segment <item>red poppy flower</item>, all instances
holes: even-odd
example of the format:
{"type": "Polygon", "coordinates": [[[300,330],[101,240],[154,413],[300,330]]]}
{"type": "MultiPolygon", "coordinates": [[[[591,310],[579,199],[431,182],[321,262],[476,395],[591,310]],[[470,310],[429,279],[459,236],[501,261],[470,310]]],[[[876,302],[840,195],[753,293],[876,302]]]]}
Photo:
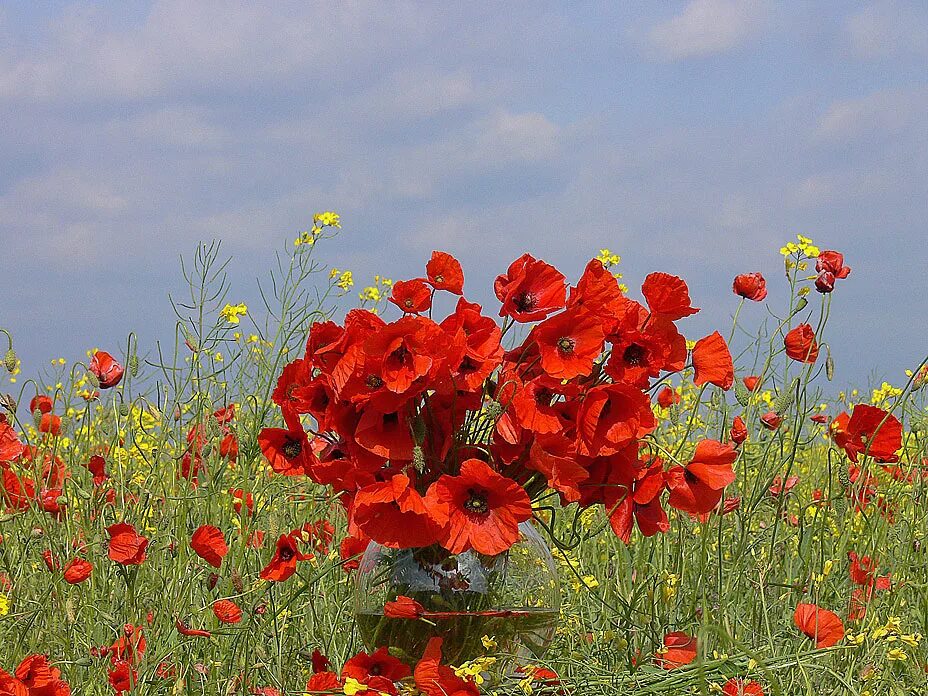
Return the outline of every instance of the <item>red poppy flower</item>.
{"type": "Polygon", "coordinates": [[[111,560],[124,565],[141,565],[146,557],[146,550],[149,540],[143,536],[139,535],[132,525],[125,523],[119,523],[105,528],[110,536],[108,556],[111,560]]]}
{"type": "Polygon", "coordinates": [[[415,667],[414,674],[415,686],[426,696],[480,696],[478,688],[472,683],[457,676],[452,668],[441,664],[441,647],[443,639],[439,637],[431,637],[422,657],[415,667]]]}
{"type": "Polygon", "coordinates": [[[604,506],[610,513],[610,525],[616,536],[627,545],[630,541],[635,522],[642,534],[647,537],[666,532],[671,528],[667,515],[660,502],[660,496],[666,486],[666,479],[661,459],[657,459],[651,466],[636,470],[634,466],[613,472],[604,494],[604,506]]]}
{"type": "Polygon", "coordinates": [[[652,314],[663,316],[673,321],[697,313],[700,309],[692,307],[687,285],[681,278],[665,273],[651,273],[646,278],[641,289],[652,314]]]}
{"type": "Polygon", "coordinates": [[[60,435],[61,423],[61,418],[55,414],[47,413],[43,413],[40,420],[39,427],[39,432],[48,433],[54,436],[60,435]]]}
{"type": "Polygon", "coordinates": [[[818,292],[822,294],[826,294],[831,293],[834,289],[835,275],[828,271],[822,271],[816,278],[815,283],[815,287],[818,292]]]}
{"type": "Polygon", "coordinates": [[[92,564],[87,560],[80,558],[75,558],[67,562],[64,567],[63,574],[65,581],[71,584],[78,584],[85,581],[91,576],[93,568],[92,564]]]}
{"type": "Polygon", "coordinates": [[[178,618],[175,621],[176,630],[182,635],[188,637],[200,637],[209,638],[212,634],[207,631],[190,628],[178,618]]]}
{"type": "Polygon", "coordinates": [[[29,696],[29,689],[18,679],[1,668],[0,669],[0,696],[29,696]]]}
{"type": "Polygon", "coordinates": [[[727,680],[722,689],[723,696],[764,696],[764,692],[762,687],[757,681],[749,681],[739,678],[732,678],[727,680]]]}
{"type": "Polygon", "coordinates": [[[740,445],[747,440],[748,434],[747,428],[741,416],[736,416],[733,420],[730,432],[730,438],[736,445],[740,445]]]}
{"type": "Polygon", "coordinates": [[[342,566],[345,571],[356,570],[359,566],[361,556],[370,544],[370,538],[352,536],[347,536],[340,542],[339,549],[339,556],[343,562],[342,566]]]}
{"type": "Polygon", "coordinates": [[[783,421],[782,417],[774,411],[768,411],[760,417],[760,419],[762,426],[769,430],[777,430],[783,421]]]}
{"type": "Polygon", "coordinates": [[[190,545],[196,554],[215,567],[220,567],[223,559],[229,550],[223,534],[216,526],[202,525],[194,532],[191,538],[190,545]]]}
{"type": "Polygon", "coordinates": [[[698,443],[692,459],[685,467],[676,466],[667,472],[668,484],[671,490],[667,503],[676,509],[695,514],[707,513],[714,509],[721,500],[723,489],[734,481],[736,476],[732,466],[738,455],[732,444],[725,444],[712,440],[703,440],[698,443]]]}
{"type": "Polygon", "coordinates": [[[400,595],[396,600],[386,602],[384,606],[384,616],[389,618],[412,619],[419,619],[425,612],[425,608],[418,602],[408,597],[400,595]]]}
{"type": "Polygon", "coordinates": [[[816,647],[820,649],[829,647],[835,644],[843,638],[845,633],[843,624],[840,618],[832,612],[821,608],[813,604],[805,603],[798,604],[794,613],[794,622],[798,629],[808,637],[816,642],[816,647]]]}
{"type": "Polygon", "coordinates": [[[743,383],[746,389],[751,392],[755,391],[760,381],[760,377],[755,375],[750,375],[743,378],[743,383]]]}
{"type": "Polygon", "coordinates": [[[426,266],[428,280],[436,290],[444,290],[460,296],[463,292],[464,276],[460,262],[447,252],[433,251],[432,255],[426,266]]]}
{"type": "Polygon", "coordinates": [[[695,660],[697,652],[697,639],[679,630],[665,635],[663,645],[655,659],[656,664],[663,669],[669,670],[689,664],[695,660]]]}
{"type": "Polygon", "coordinates": [[[401,412],[382,413],[372,408],[364,411],[361,416],[354,434],[357,444],[371,453],[383,458],[398,461],[411,461],[415,444],[405,413],[401,412]]]}
{"type": "Polygon", "coordinates": [[[628,301],[624,315],[614,323],[613,331],[606,339],[612,342],[611,354],[604,370],[614,381],[628,383],[644,389],[648,387],[650,378],[658,376],[662,370],[676,372],[684,367],[687,355],[686,342],[670,319],[657,315],[649,315],[646,309],[636,302],[628,301]]]}
{"type": "Polygon", "coordinates": [[[138,676],[136,671],[128,661],[124,660],[116,660],[108,671],[108,680],[112,688],[119,694],[130,691],[138,681],[138,676]]]}
{"type": "Polygon", "coordinates": [[[589,390],[581,405],[577,415],[578,449],[580,454],[598,456],[613,454],[653,431],[657,424],[648,398],[641,390],[629,385],[616,383],[597,386],[589,390]]]}
{"type": "Polygon", "coordinates": [[[604,334],[599,320],[592,315],[576,311],[567,310],[538,324],[532,331],[532,337],[538,344],[541,366],[548,375],[560,379],[571,379],[579,375],[586,375],[590,373],[595,359],[600,355],[604,344],[604,334]]]}
{"type": "Polygon", "coordinates": [[[258,443],[265,457],[275,472],[288,476],[305,475],[315,462],[315,457],[310,446],[307,435],[298,417],[294,414],[285,409],[284,416],[288,428],[263,428],[258,436],[258,443]]]}
{"type": "Polygon", "coordinates": [[[273,401],[283,409],[288,409],[294,413],[308,413],[308,405],[303,397],[302,389],[312,382],[312,370],[310,361],[301,358],[297,358],[284,366],[272,394],[273,401]]]}
{"type": "Polygon", "coordinates": [[[567,303],[568,309],[579,309],[598,317],[601,321],[606,333],[612,333],[613,324],[626,313],[626,305],[630,302],[623,294],[616,278],[602,263],[599,259],[592,259],[588,263],[575,287],[571,288],[567,303]]]}
{"type": "Polygon", "coordinates": [[[13,427],[5,420],[0,420],[0,462],[7,462],[15,460],[23,453],[24,447],[20,441],[13,427]]]}
{"type": "Polygon", "coordinates": [[[320,672],[312,675],[307,683],[306,690],[309,694],[323,694],[341,691],[343,686],[337,675],[333,672],[320,672]]]}
{"type": "MultiPolygon", "coordinates": [[[[388,649],[385,645],[369,655],[362,651],[345,662],[341,672],[342,679],[352,678],[363,684],[374,686],[371,682],[372,677],[388,680],[392,688],[393,682],[397,682],[412,674],[409,666],[390,654],[388,649]]],[[[396,693],[394,688],[390,693],[396,693]]]]}
{"type": "Polygon", "coordinates": [[[668,408],[671,406],[680,402],[681,398],[679,394],[675,390],[668,387],[664,387],[657,393],[657,401],[661,408],[668,408]]]}
{"type": "Polygon", "coordinates": [[[296,542],[291,535],[281,535],[276,544],[275,553],[268,565],[264,567],[260,573],[261,578],[269,581],[280,582],[287,580],[296,572],[297,562],[305,559],[297,547],[296,542]]]}
{"type": "Polygon", "coordinates": [[[215,601],[212,605],[212,610],[221,623],[236,624],[242,620],[242,610],[235,602],[225,599],[215,601]]]}
{"type": "Polygon", "coordinates": [[[762,274],[755,272],[736,276],[733,283],[733,292],[742,297],[754,301],[759,302],[765,299],[767,295],[766,282],[762,274]]]}
{"type": "Polygon", "coordinates": [[[389,481],[372,484],[359,490],[355,498],[352,510],[352,522],[372,540],[392,548],[427,547],[438,539],[440,523],[435,518],[442,519],[442,506],[434,501],[424,499],[413,486],[409,478],[403,474],[395,474],[389,481]]]}
{"type": "Polygon", "coordinates": [[[812,327],[807,322],[799,325],[787,333],[784,340],[787,356],[792,359],[800,362],[811,363],[815,363],[819,354],[819,350],[812,327]]]}
{"type": "Polygon", "coordinates": [[[89,471],[92,475],[92,482],[94,486],[101,486],[107,478],[109,478],[106,472],[106,461],[101,455],[94,455],[90,457],[86,466],[89,471]]]}
{"type": "Polygon", "coordinates": [[[62,679],[60,670],[49,664],[47,656],[43,655],[30,655],[21,662],[15,672],[15,676],[22,684],[28,688],[30,696],[70,696],[71,692],[68,684],[62,679]]]}
{"type": "Polygon", "coordinates": [[[851,269],[845,266],[843,254],[836,251],[828,250],[820,252],[816,262],[816,271],[832,273],[836,279],[845,279],[850,273],[851,269]]]}
{"type": "Polygon", "coordinates": [[[589,473],[577,460],[576,453],[570,440],[563,435],[552,434],[536,437],[532,443],[527,464],[530,468],[543,474],[551,488],[558,491],[566,502],[576,502],[580,497],[579,485],[589,477],[589,473]]]}
{"type": "Polygon", "coordinates": [[[856,463],[860,454],[871,457],[876,461],[882,463],[893,463],[899,460],[897,453],[902,446],[902,425],[895,416],[880,408],[865,404],[857,404],[854,408],[850,418],[844,413],[839,414],[831,424],[832,435],[837,445],[843,449],[851,460],[856,463]]]}
{"type": "Polygon", "coordinates": [[[732,356],[724,339],[717,331],[712,334],[697,341],[692,352],[692,356],[695,373],[694,383],[698,386],[706,383],[711,383],[727,391],[732,386],[734,379],[734,370],[732,356]]]}
{"type": "Polygon", "coordinates": [[[828,421],[828,416],[824,414],[816,414],[812,416],[811,415],[810,420],[818,424],[826,424],[828,421]]]}
{"type": "Polygon", "coordinates": [[[51,412],[53,408],[53,401],[48,395],[36,395],[30,402],[29,408],[31,413],[41,412],[41,413],[46,414],[51,412]]]}
{"type": "Polygon", "coordinates": [[[389,300],[405,313],[416,314],[427,311],[432,305],[432,291],[427,283],[420,278],[404,281],[397,281],[393,286],[389,300]]]}
{"type": "Polygon", "coordinates": [[[795,486],[799,481],[799,476],[795,475],[789,476],[784,482],[781,476],[777,475],[773,480],[772,484],[768,489],[769,494],[774,497],[779,497],[784,494],[788,494],[795,486]]]}
{"type": "Polygon", "coordinates": [[[114,387],[119,384],[123,376],[124,371],[122,366],[108,353],[103,351],[96,351],[91,360],[89,367],[89,371],[94,375],[98,382],[101,389],[105,389],[114,387]]]}
{"type": "Polygon", "coordinates": [[[506,275],[501,275],[496,278],[494,285],[495,294],[502,303],[499,316],[510,317],[518,322],[529,322],[541,320],[565,306],[567,289],[564,276],[554,267],[526,253],[510,265],[506,275]]]}
{"type": "Polygon", "coordinates": [[[851,579],[855,584],[879,590],[888,590],[891,586],[891,578],[889,575],[883,576],[878,576],[877,571],[878,565],[877,561],[869,556],[865,556],[859,557],[855,552],[849,551],[848,556],[850,561],[849,574],[851,579]]]}
{"type": "Polygon", "coordinates": [[[475,458],[462,462],[459,476],[442,475],[428,490],[427,501],[443,527],[440,541],[445,548],[456,554],[472,548],[481,554],[496,555],[510,548],[519,538],[518,525],[532,516],[531,502],[524,489],[517,483],[495,472],[485,463],[475,458]]]}

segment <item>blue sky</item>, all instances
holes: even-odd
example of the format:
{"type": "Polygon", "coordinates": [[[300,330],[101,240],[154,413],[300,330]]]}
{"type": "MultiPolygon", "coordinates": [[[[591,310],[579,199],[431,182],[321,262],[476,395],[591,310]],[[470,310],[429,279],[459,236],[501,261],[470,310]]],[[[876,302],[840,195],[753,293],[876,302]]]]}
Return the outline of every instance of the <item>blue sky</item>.
{"type": "MultiPolygon", "coordinates": [[[[7,1],[0,9],[0,236],[0,326],[13,330],[27,375],[54,357],[79,358],[89,346],[120,347],[131,329],[147,343],[173,334],[167,295],[182,285],[177,259],[201,239],[221,238],[232,255],[235,292],[243,299],[254,298],[254,278],[319,209],[339,210],[346,229],[325,260],[354,272],[359,284],[377,272],[397,278],[417,276],[434,247],[455,253],[465,263],[467,295],[489,304],[491,279],[525,249],[555,264],[572,277],[601,246],[622,254],[626,280],[634,289],[649,271],[661,270],[685,276],[702,311],[682,327],[692,338],[729,325],[734,274],[761,270],[769,279],[772,303],[783,299],[782,263],[776,249],[799,232],[844,253],[853,273],[836,291],[829,335],[841,385],[885,377],[896,381],[927,352],[928,184],[928,9],[923,2],[774,2],[725,0],[637,3],[465,3],[298,2],[248,3],[177,1],[61,4],[7,1]]],[[[764,309],[750,306],[745,319],[759,322],[764,309]]]]}

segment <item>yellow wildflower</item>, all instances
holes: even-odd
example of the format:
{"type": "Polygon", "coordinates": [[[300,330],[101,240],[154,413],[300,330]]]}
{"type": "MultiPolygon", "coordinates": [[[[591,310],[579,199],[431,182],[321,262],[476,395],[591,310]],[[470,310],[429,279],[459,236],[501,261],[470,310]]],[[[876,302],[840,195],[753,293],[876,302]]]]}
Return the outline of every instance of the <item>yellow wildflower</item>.
{"type": "Polygon", "coordinates": [[[9,612],[10,607],[10,603],[8,597],[4,594],[0,593],[0,617],[7,615],[9,612]]]}
{"type": "Polygon", "coordinates": [[[240,316],[247,315],[247,307],[243,302],[235,305],[227,304],[225,306],[220,312],[220,316],[225,319],[229,324],[240,324],[240,316]]]}

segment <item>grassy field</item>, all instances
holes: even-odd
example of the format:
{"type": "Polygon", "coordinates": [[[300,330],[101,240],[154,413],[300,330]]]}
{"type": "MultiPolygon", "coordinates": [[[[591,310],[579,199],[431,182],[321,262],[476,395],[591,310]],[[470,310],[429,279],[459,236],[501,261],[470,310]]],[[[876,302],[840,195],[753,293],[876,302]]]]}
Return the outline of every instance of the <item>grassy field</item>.
{"type": "MultiPolygon", "coordinates": [[[[274,475],[257,442],[262,428],[282,425],[271,395],[284,365],[302,353],[311,322],[341,315],[359,299],[350,274],[324,266],[317,258],[336,258],[332,227],[324,227],[281,254],[279,267],[261,281],[266,307],[238,307],[217,245],[200,247],[185,269],[190,294],[176,302],[177,332],[156,346],[139,346],[132,335],[124,346],[105,346],[125,372],[113,388],[89,369],[90,361],[55,360],[36,380],[25,380],[14,354],[8,354],[0,458],[3,470],[3,510],[0,523],[0,667],[11,673],[29,656],[46,655],[58,678],[33,657],[18,674],[28,693],[0,681],[0,693],[66,694],[65,681],[73,694],[303,694],[321,652],[336,671],[362,648],[351,614],[353,549],[344,544],[346,517],[334,494],[306,478],[274,475]],[[280,535],[299,528],[307,557],[283,583],[262,579],[280,535]],[[212,529],[197,534],[220,553],[210,561],[190,546],[195,531],[215,526],[228,548],[224,555],[212,529]]],[[[928,411],[923,364],[891,385],[832,395],[826,328],[831,295],[809,292],[814,250],[803,241],[784,251],[792,305],[749,317],[744,299],[732,296],[733,325],[719,328],[735,351],[735,385],[729,392],[707,384],[695,387],[691,368],[652,383],[658,427],[648,441],[667,460],[686,462],[700,439],[729,440],[736,415],[746,434],[720,509],[700,518],[669,509],[670,530],[648,537],[634,530],[627,545],[611,531],[606,510],[563,508],[550,496],[535,501],[535,524],[547,535],[559,566],[562,606],[557,635],[545,658],[517,673],[495,674],[493,636],[487,636],[485,657],[460,671],[478,677],[473,687],[487,694],[928,694],[928,512],[928,411]],[[864,449],[853,463],[833,435],[833,419],[865,403],[893,414],[903,425],[899,462],[878,462],[864,449]],[[784,355],[783,333],[804,322],[812,326],[823,350],[815,364],[792,361],[784,355]],[[802,604],[833,612],[803,618],[802,604]]],[[[362,304],[394,319],[384,299],[391,283],[381,278],[360,293],[362,304]]],[[[334,693],[365,693],[355,679],[339,685],[334,693]]],[[[416,693],[410,682],[399,693],[416,693]]]]}

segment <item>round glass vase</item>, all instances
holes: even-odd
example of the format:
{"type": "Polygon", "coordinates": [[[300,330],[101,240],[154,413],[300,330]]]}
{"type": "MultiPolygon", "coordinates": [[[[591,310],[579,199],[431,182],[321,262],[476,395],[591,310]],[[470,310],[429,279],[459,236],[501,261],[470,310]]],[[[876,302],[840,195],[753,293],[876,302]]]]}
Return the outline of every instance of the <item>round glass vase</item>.
{"type": "Polygon", "coordinates": [[[520,538],[507,552],[494,556],[483,555],[471,550],[455,555],[437,545],[410,549],[391,549],[372,542],[363,555],[355,575],[354,614],[363,643],[370,651],[385,646],[407,662],[413,663],[421,657],[430,638],[442,637],[443,662],[456,665],[487,654],[484,636],[495,642],[491,654],[506,662],[506,658],[528,660],[541,657],[553,639],[560,613],[560,597],[556,566],[548,545],[531,524],[526,522],[519,525],[520,538]],[[425,609],[421,617],[397,618],[384,616],[384,605],[402,596],[410,597],[425,609]]]}

